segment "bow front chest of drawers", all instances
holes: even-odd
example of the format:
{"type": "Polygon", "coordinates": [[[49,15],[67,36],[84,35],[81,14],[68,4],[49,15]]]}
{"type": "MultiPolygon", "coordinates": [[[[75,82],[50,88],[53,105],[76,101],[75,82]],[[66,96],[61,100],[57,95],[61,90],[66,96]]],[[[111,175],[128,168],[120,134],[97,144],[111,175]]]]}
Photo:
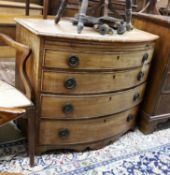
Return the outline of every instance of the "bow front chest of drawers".
{"type": "MultiPolygon", "coordinates": [[[[63,148],[80,150],[88,148],[98,148],[103,146],[129,130],[135,127],[138,109],[143,97],[149,69],[153,53],[155,40],[159,37],[154,35],[135,29],[122,35],[109,35],[103,36],[94,31],[92,28],[85,28],[81,34],[77,34],[76,29],[69,21],[63,20],[56,26],[53,20],[17,19],[17,40],[22,43],[29,45],[32,50],[32,55],[28,60],[26,66],[26,70],[35,94],[34,104],[36,108],[35,123],[35,132],[36,140],[35,144],[36,152],[42,152],[51,149],[63,148]]],[[[20,75],[17,73],[16,85],[19,86],[20,75]]]]}

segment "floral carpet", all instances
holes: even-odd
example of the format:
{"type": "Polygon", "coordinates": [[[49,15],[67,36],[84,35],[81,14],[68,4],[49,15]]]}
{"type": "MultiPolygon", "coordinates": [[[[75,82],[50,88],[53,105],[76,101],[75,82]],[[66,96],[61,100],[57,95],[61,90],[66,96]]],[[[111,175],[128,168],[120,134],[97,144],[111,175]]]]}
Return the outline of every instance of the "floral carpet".
{"type": "Polygon", "coordinates": [[[25,148],[25,142],[26,141],[22,140],[8,144],[4,144],[0,145],[0,172],[19,172],[28,175],[92,175],[170,175],[170,129],[159,131],[147,136],[143,135],[140,131],[130,132],[126,134],[118,140],[110,145],[107,146],[102,149],[93,151],[78,152],[60,151],[55,151],[45,154],[36,157],[36,166],[32,168],[29,166],[25,148]]]}

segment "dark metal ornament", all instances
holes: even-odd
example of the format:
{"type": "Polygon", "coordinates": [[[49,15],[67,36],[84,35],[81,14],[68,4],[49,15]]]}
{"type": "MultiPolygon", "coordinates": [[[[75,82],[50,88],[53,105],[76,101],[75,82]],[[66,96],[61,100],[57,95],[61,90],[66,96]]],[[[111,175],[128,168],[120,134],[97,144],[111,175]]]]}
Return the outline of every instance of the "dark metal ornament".
{"type": "Polygon", "coordinates": [[[139,93],[135,93],[133,97],[133,101],[135,102],[140,98],[140,94],[139,93]]]}
{"type": "Polygon", "coordinates": [[[63,107],[63,109],[62,109],[65,114],[69,114],[73,112],[74,110],[74,108],[72,104],[68,103],[66,103],[63,107]]]}
{"type": "Polygon", "coordinates": [[[77,84],[75,79],[73,78],[68,78],[64,80],[64,87],[68,89],[72,89],[76,87],[76,83],[77,84]]]}
{"type": "Polygon", "coordinates": [[[147,61],[149,56],[148,52],[147,54],[146,52],[143,56],[142,61],[142,63],[146,63],[144,62],[147,61]]]}
{"type": "Polygon", "coordinates": [[[132,0],[126,0],[126,8],[125,12],[126,22],[126,27],[127,31],[129,31],[133,29],[132,22],[132,0]]]}
{"type": "Polygon", "coordinates": [[[57,24],[62,16],[64,12],[64,8],[65,9],[68,2],[68,0],[61,0],[61,4],[60,4],[59,8],[55,17],[55,23],[57,24]]]}
{"type": "Polygon", "coordinates": [[[124,21],[121,21],[117,29],[117,33],[121,35],[122,34],[126,32],[126,25],[124,21]]]}
{"type": "Polygon", "coordinates": [[[131,114],[129,114],[127,118],[127,122],[129,122],[133,120],[134,118],[135,117],[131,114]]]}
{"type": "Polygon", "coordinates": [[[144,73],[141,71],[140,71],[137,76],[137,80],[140,81],[141,81],[144,76],[144,73]]]}
{"type": "Polygon", "coordinates": [[[66,128],[61,128],[60,130],[59,128],[58,135],[61,139],[62,138],[68,137],[70,133],[68,129],[66,128]]]}
{"type": "Polygon", "coordinates": [[[69,67],[74,68],[78,66],[79,64],[79,57],[75,55],[72,55],[68,57],[68,63],[69,67]]]}
{"type": "MultiPolygon", "coordinates": [[[[86,15],[88,8],[88,0],[82,0],[81,3],[79,12],[75,17],[72,24],[77,25],[77,32],[80,33],[83,31],[84,26],[86,26],[95,27],[93,28],[99,32],[99,33],[103,35],[107,34],[111,34],[115,33],[112,31],[117,30],[118,35],[119,34],[122,34],[133,29],[132,22],[131,24],[132,16],[132,0],[126,0],[125,19],[126,20],[122,22],[122,19],[116,18],[109,16],[109,11],[117,12],[116,11],[112,5],[112,1],[110,0],[101,0],[99,1],[97,9],[102,9],[99,7],[102,7],[103,11],[103,16],[98,17],[88,16],[86,15]]],[[[68,2],[66,1],[68,0],[62,0],[58,11],[55,20],[55,22],[58,23],[66,6],[68,2]]]]}

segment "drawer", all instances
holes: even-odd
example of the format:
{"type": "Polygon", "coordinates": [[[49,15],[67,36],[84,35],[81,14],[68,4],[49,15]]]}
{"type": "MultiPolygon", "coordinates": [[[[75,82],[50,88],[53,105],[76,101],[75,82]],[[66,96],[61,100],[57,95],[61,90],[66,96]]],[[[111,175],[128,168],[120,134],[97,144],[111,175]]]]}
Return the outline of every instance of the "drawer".
{"type": "Polygon", "coordinates": [[[143,96],[145,85],[146,84],[142,84],[142,85],[127,91],[123,91],[118,93],[114,93],[98,95],[83,95],[85,96],[79,95],[49,95],[45,94],[41,95],[41,117],[44,118],[76,118],[86,118],[102,116],[109,115],[126,110],[134,106],[135,106],[141,102],[143,96]]]}
{"type": "Polygon", "coordinates": [[[58,68],[75,69],[108,69],[106,70],[112,69],[110,70],[125,69],[141,66],[145,59],[145,63],[149,63],[151,61],[153,53],[153,49],[151,47],[150,49],[142,51],[138,51],[132,52],[134,51],[128,52],[98,52],[94,53],[82,52],[67,51],[53,50],[45,50],[44,57],[44,64],[42,64],[46,67],[58,68]]]}
{"type": "Polygon", "coordinates": [[[75,144],[88,143],[98,141],[105,139],[110,138],[119,134],[123,134],[124,133],[135,126],[135,120],[137,112],[137,108],[135,108],[130,110],[110,116],[95,119],[75,120],[42,120],[40,123],[40,128],[39,143],[43,145],[56,145],[75,144]]]}
{"type": "Polygon", "coordinates": [[[78,94],[100,93],[105,92],[109,92],[130,88],[136,86],[146,81],[147,75],[148,75],[149,65],[147,64],[142,68],[138,68],[131,70],[127,71],[111,72],[89,72],[91,73],[85,72],[81,72],[77,73],[73,72],[59,72],[45,71],[43,72],[42,89],[43,92],[56,93],[78,94]]]}

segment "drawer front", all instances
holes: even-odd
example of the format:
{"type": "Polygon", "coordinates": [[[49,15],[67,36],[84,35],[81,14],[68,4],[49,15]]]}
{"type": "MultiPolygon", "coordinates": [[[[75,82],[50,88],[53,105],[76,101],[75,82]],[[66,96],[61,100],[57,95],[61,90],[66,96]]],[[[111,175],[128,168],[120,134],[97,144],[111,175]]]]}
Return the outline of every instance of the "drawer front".
{"type": "Polygon", "coordinates": [[[42,90],[43,92],[56,93],[78,94],[96,93],[109,92],[125,89],[133,87],[145,82],[148,74],[149,66],[148,64],[143,67],[144,68],[139,68],[127,71],[123,71],[107,73],[94,72],[89,73],[83,72],[78,73],[72,72],[66,73],[68,72],[58,72],[44,71],[43,74],[43,79],[42,90]]]}
{"type": "Polygon", "coordinates": [[[110,69],[114,70],[121,69],[126,69],[140,66],[144,63],[142,62],[148,63],[150,62],[153,54],[153,50],[152,48],[150,49],[145,51],[125,52],[114,52],[108,53],[102,52],[92,53],[72,52],[52,50],[45,50],[44,59],[44,66],[47,67],[59,68],[74,69],[105,69],[109,70],[110,69]]]}
{"type": "Polygon", "coordinates": [[[102,116],[109,115],[126,110],[140,103],[142,99],[144,91],[145,84],[141,85],[128,91],[124,91],[117,93],[113,93],[101,95],[87,95],[83,96],[69,95],[45,95],[45,94],[41,96],[41,117],[44,118],[86,118],[102,116]]]}
{"type": "Polygon", "coordinates": [[[54,145],[76,144],[77,144],[97,141],[112,137],[119,134],[122,134],[131,128],[135,127],[135,121],[137,110],[137,108],[136,108],[117,114],[108,117],[104,117],[95,119],[75,120],[43,120],[40,123],[40,132],[39,143],[43,145],[49,145],[47,144],[54,145]]]}

